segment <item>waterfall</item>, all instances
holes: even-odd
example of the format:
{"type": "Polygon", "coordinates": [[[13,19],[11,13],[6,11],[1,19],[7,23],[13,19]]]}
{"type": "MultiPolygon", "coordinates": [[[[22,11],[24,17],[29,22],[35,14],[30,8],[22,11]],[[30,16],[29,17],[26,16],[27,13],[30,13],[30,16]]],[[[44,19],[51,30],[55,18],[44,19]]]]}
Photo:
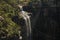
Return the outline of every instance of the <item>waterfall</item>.
{"type": "MultiPolygon", "coordinates": [[[[21,13],[18,14],[22,16],[22,17],[25,21],[26,33],[26,40],[32,40],[31,37],[31,27],[30,16],[28,14],[30,13],[23,11],[22,6],[18,6],[21,8],[21,13]]],[[[23,38],[23,37],[22,36],[22,38],[23,38]]]]}
{"type": "Polygon", "coordinates": [[[31,40],[31,25],[30,18],[27,14],[26,16],[26,21],[25,19],[27,30],[27,36],[29,40],[31,40]]]}

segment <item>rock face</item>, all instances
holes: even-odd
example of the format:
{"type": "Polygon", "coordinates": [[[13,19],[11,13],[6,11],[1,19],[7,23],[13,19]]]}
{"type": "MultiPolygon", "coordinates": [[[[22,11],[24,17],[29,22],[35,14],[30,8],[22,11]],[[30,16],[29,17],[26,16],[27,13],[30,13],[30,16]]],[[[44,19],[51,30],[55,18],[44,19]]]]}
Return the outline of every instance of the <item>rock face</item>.
{"type": "Polygon", "coordinates": [[[60,17],[60,8],[56,8],[56,5],[55,5],[57,3],[53,4],[53,2],[54,0],[52,0],[52,3],[51,3],[51,0],[48,2],[48,5],[49,7],[45,7],[44,9],[43,7],[40,8],[40,7],[38,8],[37,9],[35,8],[36,10],[33,10],[34,8],[32,7],[33,5],[31,4],[31,6],[26,6],[26,7],[24,7],[24,11],[32,12],[31,22],[32,22],[32,38],[33,38],[33,40],[57,40],[60,39],[59,37],[60,37],[60,34],[59,33],[60,33],[59,29],[60,30],[59,26],[60,26],[60,18],[59,17],[60,17]],[[38,15],[38,17],[36,15],[38,15]],[[37,18],[36,17],[37,17],[37,18]],[[36,20],[36,21],[35,20],[36,20]],[[35,21],[35,22],[34,22],[35,21]]]}

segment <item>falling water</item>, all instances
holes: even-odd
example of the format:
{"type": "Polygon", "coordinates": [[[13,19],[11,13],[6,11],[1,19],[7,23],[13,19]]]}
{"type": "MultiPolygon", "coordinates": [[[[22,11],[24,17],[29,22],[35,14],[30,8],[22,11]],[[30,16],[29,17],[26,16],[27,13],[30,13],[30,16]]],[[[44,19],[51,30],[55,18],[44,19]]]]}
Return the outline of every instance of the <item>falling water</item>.
{"type": "Polygon", "coordinates": [[[30,16],[26,15],[23,15],[23,17],[25,21],[27,33],[27,40],[31,40],[31,25],[30,20],[30,16]]]}
{"type": "MultiPolygon", "coordinates": [[[[26,40],[31,40],[31,27],[30,16],[28,14],[30,13],[26,13],[26,12],[22,10],[22,7],[18,6],[20,7],[22,11],[20,11],[22,12],[18,14],[21,15],[25,21],[26,27],[26,33],[27,37],[26,40]]],[[[22,38],[23,38],[23,37],[22,36],[22,38]]]]}
{"type": "Polygon", "coordinates": [[[29,39],[26,40],[30,39],[28,40],[31,40],[31,25],[30,18],[27,14],[26,17],[26,21],[25,19],[27,31],[27,38],[29,39]]]}

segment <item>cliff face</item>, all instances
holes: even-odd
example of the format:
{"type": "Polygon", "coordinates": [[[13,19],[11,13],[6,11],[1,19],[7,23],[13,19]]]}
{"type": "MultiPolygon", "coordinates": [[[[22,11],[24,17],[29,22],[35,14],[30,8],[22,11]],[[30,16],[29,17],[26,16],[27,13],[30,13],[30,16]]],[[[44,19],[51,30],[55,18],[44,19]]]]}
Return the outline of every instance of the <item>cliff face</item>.
{"type": "Polygon", "coordinates": [[[56,9],[56,5],[55,7],[56,2],[54,5],[54,0],[52,2],[52,4],[50,1],[50,5],[48,1],[47,5],[42,5],[42,7],[39,6],[37,2],[37,4],[39,7],[39,9],[36,5],[36,3],[34,4],[32,3],[28,6],[27,5],[26,12],[27,11],[30,12],[28,10],[30,9],[30,10],[32,13],[31,22],[32,20],[32,36],[33,40],[58,40],[59,38],[58,37],[60,36],[59,33],[60,33],[59,31],[58,33],[60,24],[59,21],[60,23],[59,19],[60,20],[59,16],[60,18],[59,8],[56,9]],[[30,6],[31,7],[29,7],[29,6],[30,6]],[[27,9],[28,8],[29,8],[29,9],[27,9]],[[57,10],[58,10],[58,11],[57,12],[57,10]]]}

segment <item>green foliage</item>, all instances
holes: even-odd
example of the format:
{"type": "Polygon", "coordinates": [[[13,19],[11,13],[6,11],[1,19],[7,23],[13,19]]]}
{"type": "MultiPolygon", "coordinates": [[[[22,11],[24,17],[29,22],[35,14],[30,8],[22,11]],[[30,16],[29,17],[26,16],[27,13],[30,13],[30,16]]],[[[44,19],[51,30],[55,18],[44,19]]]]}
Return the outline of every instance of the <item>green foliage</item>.
{"type": "MultiPolygon", "coordinates": [[[[19,29],[20,31],[20,26],[13,22],[12,19],[13,16],[17,16],[15,15],[19,12],[15,11],[17,9],[15,8],[8,3],[14,4],[18,4],[16,2],[16,0],[11,1],[13,0],[8,1],[10,0],[6,1],[8,2],[7,4],[5,1],[1,0],[0,5],[0,16],[1,16],[5,19],[2,21],[0,21],[0,30],[5,30],[8,34],[6,35],[12,36],[10,35],[17,34],[18,34],[19,29]]],[[[1,35],[1,31],[0,33],[1,35]]]]}

